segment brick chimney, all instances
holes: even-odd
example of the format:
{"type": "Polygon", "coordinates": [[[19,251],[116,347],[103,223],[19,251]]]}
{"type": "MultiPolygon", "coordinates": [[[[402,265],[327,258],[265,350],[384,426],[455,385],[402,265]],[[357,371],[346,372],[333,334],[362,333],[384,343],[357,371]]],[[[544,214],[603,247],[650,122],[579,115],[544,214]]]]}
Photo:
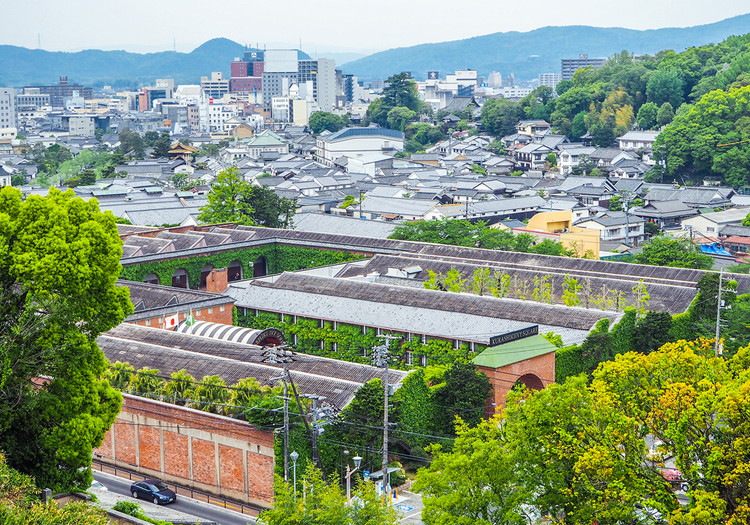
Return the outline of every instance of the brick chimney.
{"type": "Polygon", "coordinates": [[[206,278],[206,291],[214,293],[224,293],[228,288],[228,272],[226,267],[221,269],[213,269],[206,278]]]}

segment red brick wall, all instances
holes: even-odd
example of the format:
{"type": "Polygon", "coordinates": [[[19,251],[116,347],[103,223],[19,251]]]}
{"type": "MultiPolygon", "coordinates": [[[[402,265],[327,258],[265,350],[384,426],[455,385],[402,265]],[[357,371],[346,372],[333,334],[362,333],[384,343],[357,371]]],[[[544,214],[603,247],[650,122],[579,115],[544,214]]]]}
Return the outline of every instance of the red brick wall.
{"type": "MultiPolygon", "coordinates": [[[[231,325],[233,324],[233,317],[232,315],[233,303],[228,303],[224,305],[219,305],[211,307],[212,312],[210,314],[207,307],[192,312],[195,319],[199,320],[231,325]],[[221,306],[224,306],[224,311],[221,311],[221,306]]],[[[156,328],[163,328],[163,316],[158,316],[145,320],[145,319],[137,321],[134,324],[156,328]]],[[[185,320],[190,312],[180,312],[178,316],[179,321],[185,320]]]]}
{"type": "Polygon", "coordinates": [[[273,502],[274,442],[273,433],[258,429],[241,421],[196,410],[124,394],[123,406],[117,420],[105,437],[103,445],[96,450],[101,461],[137,470],[144,475],[156,477],[218,495],[268,507],[273,502]]]}
{"type": "Polygon", "coordinates": [[[493,391],[492,396],[488,401],[486,409],[486,415],[491,416],[497,408],[505,406],[507,394],[519,378],[527,374],[532,374],[541,380],[544,386],[554,382],[555,374],[555,351],[496,369],[481,366],[477,368],[489,378],[493,391]]]}

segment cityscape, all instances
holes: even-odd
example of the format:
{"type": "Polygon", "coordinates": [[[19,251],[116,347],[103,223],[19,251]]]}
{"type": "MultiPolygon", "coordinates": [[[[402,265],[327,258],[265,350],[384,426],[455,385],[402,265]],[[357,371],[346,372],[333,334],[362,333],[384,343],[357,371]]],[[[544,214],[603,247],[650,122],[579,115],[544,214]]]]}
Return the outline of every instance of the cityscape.
{"type": "Polygon", "coordinates": [[[730,9],[705,17],[697,0],[668,25],[658,7],[640,25],[623,15],[622,27],[607,27],[591,13],[511,26],[515,8],[493,34],[482,34],[485,21],[428,37],[399,34],[400,20],[379,40],[317,27],[328,7],[309,15],[309,34],[293,12],[286,33],[247,32],[256,43],[238,43],[236,20],[227,20],[222,35],[203,34],[190,19],[166,51],[137,31],[132,12],[122,14],[121,28],[75,35],[94,15],[79,9],[64,45],[43,16],[36,25],[23,5],[8,13],[26,28],[8,30],[0,53],[0,522],[24,524],[251,524],[708,525],[750,523],[750,158],[750,15],[730,9]],[[143,45],[120,51],[124,27],[143,45]]]}

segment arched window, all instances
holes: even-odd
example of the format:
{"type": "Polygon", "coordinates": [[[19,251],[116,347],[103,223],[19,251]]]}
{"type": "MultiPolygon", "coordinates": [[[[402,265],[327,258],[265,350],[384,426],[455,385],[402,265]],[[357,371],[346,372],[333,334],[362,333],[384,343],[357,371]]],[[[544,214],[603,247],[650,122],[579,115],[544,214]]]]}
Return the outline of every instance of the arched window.
{"type": "Polygon", "coordinates": [[[253,266],[253,277],[261,277],[267,275],[267,262],[266,257],[262,256],[254,261],[253,266]]]}
{"type": "Polygon", "coordinates": [[[534,374],[529,373],[524,375],[520,376],[516,382],[516,385],[524,385],[527,389],[532,390],[542,390],[544,386],[542,381],[539,377],[534,374]]]}
{"type": "Polygon", "coordinates": [[[238,281],[243,279],[243,270],[241,261],[235,260],[230,263],[227,268],[228,274],[228,281],[231,282],[238,281]]]}
{"type": "Polygon", "coordinates": [[[172,278],[172,286],[182,288],[189,288],[188,281],[188,275],[185,269],[180,268],[174,271],[172,278]]]}
{"type": "Polygon", "coordinates": [[[157,274],[153,273],[148,273],[144,278],[143,282],[147,284],[159,284],[159,278],[157,274]]]}

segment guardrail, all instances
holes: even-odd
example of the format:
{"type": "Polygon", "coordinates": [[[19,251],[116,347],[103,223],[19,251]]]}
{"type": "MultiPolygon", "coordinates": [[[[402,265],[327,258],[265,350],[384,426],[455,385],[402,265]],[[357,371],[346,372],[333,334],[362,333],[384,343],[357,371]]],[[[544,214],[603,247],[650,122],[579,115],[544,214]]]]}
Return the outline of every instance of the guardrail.
{"type": "MultiPolygon", "coordinates": [[[[200,501],[252,516],[257,517],[261,511],[266,510],[265,508],[239,501],[215,495],[190,487],[181,485],[170,481],[169,484],[173,486],[176,494],[185,496],[200,501]]],[[[104,472],[133,481],[142,481],[150,476],[145,476],[137,471],[110,464],[97,459],[93,457],[92,464],[92,468],[99,471],[104,472]]]]}

